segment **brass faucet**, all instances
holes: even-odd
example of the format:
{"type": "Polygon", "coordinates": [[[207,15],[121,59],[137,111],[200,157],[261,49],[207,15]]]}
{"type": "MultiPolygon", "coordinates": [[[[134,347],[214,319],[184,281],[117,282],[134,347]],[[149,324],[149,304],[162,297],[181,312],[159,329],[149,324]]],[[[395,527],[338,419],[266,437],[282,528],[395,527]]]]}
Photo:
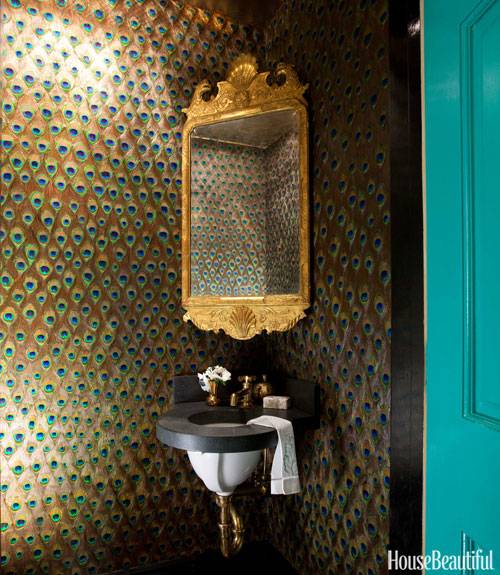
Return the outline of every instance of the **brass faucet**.
{"type": "Polygon", "coordinates": [[[252,406],[252,402],[253,384],[256,380],[256,376],[249,376],[247,375],[238,377],[238,381],[242,383],[243,385],[241,390],[237,392],[232,393],[230,397],[230,407],[237,407],[248,408],[252,406]]]}

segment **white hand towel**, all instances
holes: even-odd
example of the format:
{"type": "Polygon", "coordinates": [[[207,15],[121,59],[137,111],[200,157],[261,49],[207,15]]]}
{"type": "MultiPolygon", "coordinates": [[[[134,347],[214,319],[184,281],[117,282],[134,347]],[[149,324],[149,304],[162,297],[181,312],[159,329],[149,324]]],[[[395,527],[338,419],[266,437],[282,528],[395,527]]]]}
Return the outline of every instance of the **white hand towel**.
{"type": "Polygon", "coordinates": [[[269,427],[276,429],[278,436],[278,441],[273,460],[271,471],[271,494],[291,494],[300,492],[300,482],[298,474],[293,427],[291,422],[283,418],[265,415],[252,419],[246,423],[253,424],[269,427]]]}

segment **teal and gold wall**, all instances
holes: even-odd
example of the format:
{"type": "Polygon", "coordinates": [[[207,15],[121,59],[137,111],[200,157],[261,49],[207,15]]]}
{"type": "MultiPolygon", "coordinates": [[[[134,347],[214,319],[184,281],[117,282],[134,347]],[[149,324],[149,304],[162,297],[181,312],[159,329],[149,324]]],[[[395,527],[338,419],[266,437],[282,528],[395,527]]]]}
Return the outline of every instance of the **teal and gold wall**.
{"type": "Polygon", "coordinates": [[[386,570],[389,518],[390,294],[389,127],[388,7],[386,0],[312,1],[284,0],[266,31],[268,65],[282,60],[295,66],[301,80],[308,83],[311,129],[311,178],[313,241],[313,304],[308,316],[287,334],[271,336],[267,356],[286,373],[318,382],[321,388],[321,429],[307,435],[298,453],[303,492],[296,497],[269,498],[269,538],[302,575],[337,574],[375,575],[386,570]]]}
{"type": "Polygon", "coordinates": [[[182,452],[161,448],[155,436],[155,419],[168,408],[172,375],[195,372],[217,362],[233,368],[259,365],[259,340],[243,345],[223,336],[201,332],[183,323],[180,302],[180,179],[182,108],[188,105],[195,85],[201,78],[222,79],[229,62],[241,52],[256,52],[259,38],[253,32],[223,18],[174,1],[125,1],[7,0],[1,4],[2,164],[0,199],[0,372],[2,565],[4,574],[95,574],[195,553],[218,543],[211,501],[182,452]]]}
{"type": "Polygon", "coordinates": [[[218,544],[214,506],[183,453],[160,447],[155,437],[155,419],[168,408],[172,375],[193,372],[215,363],[255,371],[271,367],[321,383],[321,428],[300,442],[299,457],[303,487],[300,496],[269,498],[262,515],[251,501],[245,507],[251,537],[270,539],[302,575],[349,573],[372,575],[382,572],[388,535],[390,352],[390,291],[388,135],[388,21],[386,0],[341,2],[284,0],[263,37],[222,17],[170,0],[101,0],[93,2],[57,0],[7,0],[1,4],[2,166],[0,197],[0,374],[2,562],[6,575],[37,573],[88,575],[189,555],[218,544]],[[180,303],[180,175],[182,112],[200,78],[223,79],[229,61],[242,52],[252,52],[265,61],[264,44],[269,64],[282,60],[295,65],[302,81],[309,82],[313,243],[313,304],[309,316],[288,333],[242,344],[183,324],[180,303]]]}

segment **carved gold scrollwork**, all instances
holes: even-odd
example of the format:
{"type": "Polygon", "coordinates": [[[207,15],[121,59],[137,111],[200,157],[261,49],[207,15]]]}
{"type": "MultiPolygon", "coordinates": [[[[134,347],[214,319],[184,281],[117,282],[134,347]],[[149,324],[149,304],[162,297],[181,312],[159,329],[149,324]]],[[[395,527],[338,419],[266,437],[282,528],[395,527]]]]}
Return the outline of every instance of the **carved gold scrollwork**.
{"type": "Polygon", "coordinates": [[[270,332],[279,331],[285,331],[292,328],[299,320],[305,317],[304,306],[282,306],[254,308],[244,305],[236,306],[212,306],[208,307],[202,306],[190,306],[188,311],[184,316],[184,321],[192,321],[199,329],[217,331],[221,329],[231,337],[241,340],[247,340],[264,331],[270,332]]]}
{"type": "Polygon", "coordinates": [[[232,63],[227,80],[217,83],[217,93],[211,97],[206,98],[212,91],[212,85],[206,80],[201,81],[196,88],[189,108],[182,109],[189,119],[216,114],[280,99],[296,99],[306,104],[303,95],[308,86],[301,84],[293,67],[282,63],[278,64],[274,76],[278,78],[283,78],[282,82],[268,83],[269,72],[259,73],[255,57],[248,55],[241,55],[232,63]]]}
{"type": "Polygon", "coordinates": [[[183,184],[182,201],[183,207],[182,240],[182,305],[187,311],[184,316],[184,321],[191,321],[202,330],[223,331],[234,339],[247,340],[262,332],[284,331],[290,329],[305,316],[304,312],[310,305],[309,248],[308,150],[308,135],[306,102],[304,96],[307,85],[302,84],[293,68],[285,64],[278,64],[274,71],[259,73],[255,56],[241,55],[232,63],[226,80],[218,82],[216,92],[208,80],[203,80],[198,84],[189,107],[184,111],[188,117],[183,133],[183,184]],[[298,119],[298,132],[300,156],[299,190],[300,288],[296,294],[272,294],[259,297],[240,297],[194,296],[191,292],[191,175],[190,134],[196,127],[269,112],[293,109],[298,119]]]}

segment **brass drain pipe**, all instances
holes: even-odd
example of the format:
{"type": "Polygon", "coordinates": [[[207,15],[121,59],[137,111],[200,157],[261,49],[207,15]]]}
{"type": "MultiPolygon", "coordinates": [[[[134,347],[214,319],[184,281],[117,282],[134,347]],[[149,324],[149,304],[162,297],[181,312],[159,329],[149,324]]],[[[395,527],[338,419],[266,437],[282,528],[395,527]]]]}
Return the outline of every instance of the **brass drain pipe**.
{"type": "Polygon", "coordinates": [[[228,558],[238,553],[243,545],[243,537],[244,531],[241,519],[234,507],[231,500],[231,495],[228,496],[216,495],[216,502],[220,509],[220,519],[219,523],[220,537],[220,543],[221,551],[224,557],[228,558]]]}

